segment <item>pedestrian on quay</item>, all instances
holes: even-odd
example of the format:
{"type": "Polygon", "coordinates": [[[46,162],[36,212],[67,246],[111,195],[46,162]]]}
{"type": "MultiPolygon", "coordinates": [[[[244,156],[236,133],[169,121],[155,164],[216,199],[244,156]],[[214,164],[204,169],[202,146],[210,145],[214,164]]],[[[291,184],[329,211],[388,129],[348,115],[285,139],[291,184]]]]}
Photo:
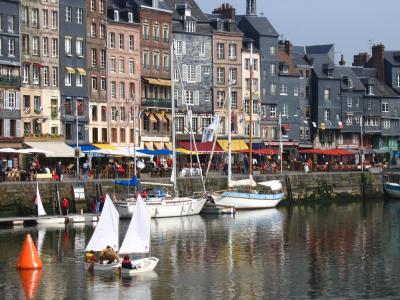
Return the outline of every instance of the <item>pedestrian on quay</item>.
{"type": "Polygon", "coordinates": [[[83,169],[84,180],[87,181],[89,176],[90,166],[88,160],[86,160],[82,167],[83,169]]]}
{"type": "Polygon", "coordinates": [[[63,213],[64,215],[68,215],[69,203],[69,199],[65,197],[64,197],[62,201],[62,205],[61,203],[63,213]]]}
{"type": "Polygon", "coordinates": [[[62,178],[62,164],[60,160],[56,166],[56,174],[58,177],[58,181],[61,182],[62,178]]]}

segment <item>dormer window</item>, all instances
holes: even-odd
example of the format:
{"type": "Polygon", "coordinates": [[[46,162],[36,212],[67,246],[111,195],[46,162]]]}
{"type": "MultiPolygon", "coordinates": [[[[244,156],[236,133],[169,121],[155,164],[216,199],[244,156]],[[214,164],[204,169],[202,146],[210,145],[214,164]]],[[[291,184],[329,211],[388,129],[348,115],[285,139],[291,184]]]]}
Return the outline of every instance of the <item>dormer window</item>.
{"type": "Polygon", "coordinates": [[[133,13],[132,12],[128,12],[128,21],[129,23],[133,23],[133,13]]]}
{"type": "Polygon", "coordinates": [[[372,85],[368,85],[368,95],[373,95],[374,94],[373,90],[373,86],[372,85]]]}
{"type": "Polygon", "coordinates": [[[396,87],[399,88],[400,88],[400,74],[397,74],[396,79],[396,87]]]}
{"type": "Polygon", "coordinates": [[[329,77],[333,77],[333,69],[328,69],[327,72],[327,76],[329,77]]]}
{"type": "Polygon", "coordinates": [[[288,66],[284,65],[282,67],[282,72],[287,74],[288,72],[288,66]]]}
{"type": "Polygon", "coordinates": [[[185,31],[188,32],[195,32],[196,30],[196,22],[192,21],[186,21],[185,24],[185,31]]]}
{"type": "Polygon", "coordinates": [[[352,79],[348,79],[347,82],[348,88],[353,88],[353,83],[352,79]]]}
{"type": "Polygon", "coordinates": [[[217,24],[217,30],[219,31],[223,31],[224,28],[223,23],[224,22],[218,21],[217,24]]]}
{"type": "Polygon", "coordinates": [[[152,7],[157,8],[159,7],[159,0],[152,0],[152,7]]]}
{"type": "Polygon", "coordinates": [[[114,21],[119,21],[119,12],[120,11],[114,10],[114,21]]]}

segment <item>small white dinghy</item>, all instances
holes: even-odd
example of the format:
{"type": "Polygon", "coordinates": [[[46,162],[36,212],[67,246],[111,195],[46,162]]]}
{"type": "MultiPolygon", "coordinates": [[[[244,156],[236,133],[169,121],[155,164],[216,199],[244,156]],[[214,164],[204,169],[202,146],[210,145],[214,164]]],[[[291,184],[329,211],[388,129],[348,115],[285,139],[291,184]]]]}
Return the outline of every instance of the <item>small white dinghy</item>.
{"type": "MultiPolygon", "coordinates": [[[[90,240],[87,246],[84,251],[89,251],[100,252],[108,246],[110,246],[116,251],[118,250],[119,220],[119,215],[109,196],[107,194],[105,201],[103,209],[98,222],[90,240]]],[[[119,262],[108,263],[108,261],[103,261],[102,263],[98,262],[89,263],[85,262],[85,268],[89,270],[100,271],[115,271],[115,267],[116,268],[120,266],[119,262]]]]}
{"type": "Polygon", "coordinates": [[[41,225],[48,224],[65,224],[65,217],[61,216],[47,216],[47,215],[44,209],[39,190],[38,182],[37,187],[35,203],[37,206],[38,213],[38,217],[36,219],[37,224],[43,224],[41,225]]]}
{"type": "MultiPolygon", "coordinates": [[[[139,194],[135,205],[130,223],[126,234],[120,249],[119,254],[148,253],[150,252],[150,238],[151,216],[144,200],[139,194]]],[[[134,269],[129,269],[121,267],[121,275],[133,275],[146,272],[153,271],[156,266],[157,266],[159,259],[155,257],[148,257],[131,261],[134,269]]]]}

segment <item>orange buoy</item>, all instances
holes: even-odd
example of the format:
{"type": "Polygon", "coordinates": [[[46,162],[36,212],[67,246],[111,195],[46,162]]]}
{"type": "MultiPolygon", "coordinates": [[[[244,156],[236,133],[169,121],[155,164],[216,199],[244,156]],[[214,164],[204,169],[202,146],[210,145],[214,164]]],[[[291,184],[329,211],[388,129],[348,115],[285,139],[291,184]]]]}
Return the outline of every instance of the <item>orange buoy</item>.
{"type": "Polygon", "coordinates": [[[30,235],[31,234],[27,234],[24,241],[17,263],[16,268],[20,270],[27,269],[41,269],[43,265],[38,253],[38,252],[32,239],[30,235]]]}
{"type": "Polygon", "coordinates": [[[34,299],[36,295],[36,291],[39,285],[41,277],[42,270],[27,269],[25,270],[20,270],[18,271],[21,282],[25,292],[25,298],[28,299],[34,299]]]}

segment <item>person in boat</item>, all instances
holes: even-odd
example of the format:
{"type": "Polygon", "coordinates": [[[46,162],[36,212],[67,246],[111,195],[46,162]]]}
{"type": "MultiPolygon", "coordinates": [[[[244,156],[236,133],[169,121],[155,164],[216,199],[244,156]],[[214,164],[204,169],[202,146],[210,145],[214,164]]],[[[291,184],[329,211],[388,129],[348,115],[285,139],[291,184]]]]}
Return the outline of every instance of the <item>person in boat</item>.
{"type": "Polygon", "coordinates": [[[105,260],[108,260],[109,265],[110,264],[116,260],[118,261],[119,259],[118,255],[116,253],[111,246],[107,246],[101,253],[99,257],[101,263],[102,262],[105,260]]]}
{"type": "Polygon", "coordinates": [[[132,263],[129,256],[127,255],[125,255],[123,260],[121,266],[122,264],[122,268],[127,269],[136,269],[136,266],[132,264],[132,263]]]}
{"type": "Polygon", "coordinates": [[[86,252],[85,259],[87,263],[92,263],[97,262],[97,259],[95,255],[93,250],[90,250],[87,254],[86,252]]]}

